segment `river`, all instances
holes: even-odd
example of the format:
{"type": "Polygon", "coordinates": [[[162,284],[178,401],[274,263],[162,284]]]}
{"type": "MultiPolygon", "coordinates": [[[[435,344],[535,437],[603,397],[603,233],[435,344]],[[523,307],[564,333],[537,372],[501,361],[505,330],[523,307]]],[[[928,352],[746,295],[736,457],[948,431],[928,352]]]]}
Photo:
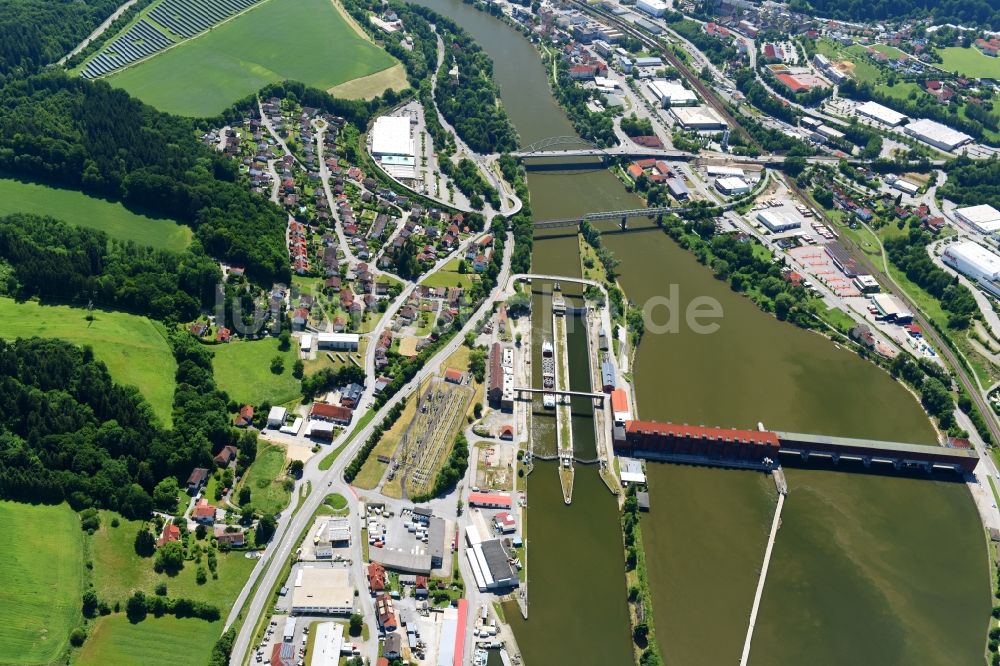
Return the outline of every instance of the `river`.
{"type": "MultiPolygon", "coordinates": [[[[789,493],[757,625],[750,661],[755,664],[930,663],[981,663],[990,598],[985,543],[974,506],[964,484],[811,469],[789,469],[789,493]]],[[[631,301],[641,304],[677,285],[681,307],[698,295],[716,299],[724,310],[717,333],[698,336],[683,326],[677,334],[644,336],[633,372],[641,417],[712,425],[772,428],[934,443],[935,432],[914,398],[883,371],[821,337],[776,320],[722,283],[657,228],[617,234],[609,225],[603,238],[619,259],[622,285],[631,301]]],[[[760,473],[652,464],[648,466],[652,509],[642,520],[654,605],[654,629],[668,664],[737,663],[774,505],[775,486],[760,473]]],[[[508,613],[527,664],[630,664],[620,528],[615,505],[592,466],[577,466],[573,505],[563,505],[555,465],[541,463],[529,479],[528,570],[529,621],[508,613]]],[[[552,96],[537,52],[520,34],[459,0],[419,0],[461,24],[492,57],[502,100],[525,145],[546,137],[574,134],[552,96]]],[[[530,203],[537,218],[566,217],[587,211],[634,207],[636,201],[608,171],[583,167],[576,172],[529,172],[530,203]]],[[[565,231],[535,238],[534,270],[553,274],[580,275],[576,236],[565,231]]],[[[538,414],[535,444],[554,448],[552,417],[538,414]]],[[[574,417],[574,437],[583,428],[574,417]]]]}

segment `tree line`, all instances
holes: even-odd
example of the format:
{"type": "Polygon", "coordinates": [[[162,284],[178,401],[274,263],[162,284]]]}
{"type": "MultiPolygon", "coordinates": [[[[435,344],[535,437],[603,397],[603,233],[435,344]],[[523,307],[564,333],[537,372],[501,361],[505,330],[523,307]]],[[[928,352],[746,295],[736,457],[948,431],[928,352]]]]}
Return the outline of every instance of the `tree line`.
{"type": "Polygon", "coordinates": [[[197,317],[200,308],[212,306],[215,286],[222,280],[218,264],[205,254],[197,243],[190,249],[180,253],[157,250],[128,242],[110,241],[104,231],[72,226],[56,219],[29,214],[13,214],[0,219],[0,253],[12,270],[2,288],[9,294],[22,298],[36,297],[104,306],[145,314],[160,319],[186,321],[197,317]]]}
{"type": "Polygon", "coordinates": [[[854,21],[879,21],[895,19],[933,17],[934,22],[961,24],[974,24],[987,26],[994,30],[1000,29],[1000,6],[987,0],[790,0],[789,9],[809,15],[817,15],[854,21]]]}
{"type": "Polygon", "coordinates": [[[944,169],[948,177],[940,191],[940,195],[961,205],[989,204],[1000,210],[1000,162],[995,155],[988,160],[973,160],[963,155],[945,165],[944,169]]]}
{"type": "Polygon", "coordinates": [[[237,164],[198,141],[195,121],[162,113],[103,82],[92,82],[53,71],[6,83],[0,90],[0,169],[123,201],[130,208],[173,218],[192,227],[205,252],[246,268],[248,274],[261,282],[291,279],[284,237],[287,216],[276,205],[253,193],[239,180],[237,164]]]}

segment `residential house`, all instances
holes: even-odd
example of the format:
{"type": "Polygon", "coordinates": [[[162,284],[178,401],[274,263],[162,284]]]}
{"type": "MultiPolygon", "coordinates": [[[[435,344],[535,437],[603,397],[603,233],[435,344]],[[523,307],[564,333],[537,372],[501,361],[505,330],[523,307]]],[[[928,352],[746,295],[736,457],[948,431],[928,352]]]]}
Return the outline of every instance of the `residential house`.
{"type": "Polygon", "coordinates": [[[312,405],[309,418],[327,421],[343,425],[348,425],[351,421],[353,412],[350,408],[331,404],[317,402],[312,405]]]}
{"type": "Polygon", "coordinates": [[[217,466],[225,468],[235,466],[237,458],[237,448],[232,445],[227,445],[214,457],[214,461],[217,466]]]}
{"type": "Polygon", "coordinates": [[[245,428],[250,426],[252,423],[254,415],[254,409],[252,405],[243,405],[235,419],[234,424],[237,427],[245,428]]]}
{"type": "Polygon", "coordinates": [[[192,495],[196,495],[204,486],[208,477],[208,470],[205,468],[194,468],[187,481],[187,492],[192,495]]]}
{"type": "Polygon", "coordinates": [[[375,562],[371,562],[367,568],[367,576],[371,595],[374,596],[384,591],[386,586],[386,572],[383,566],[375,562]]]}
{"type": "Polygon", "coordinates": [[[160,537],[157,541],[157,546],[160,547],[170,542],[179,541],[181,537],[181,532],[179,527],[171,522],[165,524],[160,537]]]}
{"type": "Polygon", "coordinates": [[[229,526],[219,525],[215,525],[213,532],[215,538],[220,545],[225,544],[231,547],[242,547],[246,545],[246,536],[243,530],[229,526]]]}
{"type": "Polygon", "coordinates": [[[215,506],[208,503],[207,499],[201,498],[191,512],[191,519],[201,524],[210,525],[215,523],[217,510],[215,506]]]}

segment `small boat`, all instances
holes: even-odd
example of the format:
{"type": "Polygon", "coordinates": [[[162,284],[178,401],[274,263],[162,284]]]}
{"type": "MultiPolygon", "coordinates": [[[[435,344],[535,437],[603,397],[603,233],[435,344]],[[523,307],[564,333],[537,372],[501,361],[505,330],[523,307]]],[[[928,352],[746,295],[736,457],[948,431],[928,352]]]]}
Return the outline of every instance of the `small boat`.
{"type": "Polygon", "coordinates": [[[545,340],[542,345],[542,353],[543,357],[552,357],[554,352],[553,345],[551,341],[545,340]]]}
{"type": "Polygon", "coordinates": [[[543,396],[543,404],[544,408],[549,409],[555,409],[556,403],[554,394],[549,393],[545,393],[543,396]]]}

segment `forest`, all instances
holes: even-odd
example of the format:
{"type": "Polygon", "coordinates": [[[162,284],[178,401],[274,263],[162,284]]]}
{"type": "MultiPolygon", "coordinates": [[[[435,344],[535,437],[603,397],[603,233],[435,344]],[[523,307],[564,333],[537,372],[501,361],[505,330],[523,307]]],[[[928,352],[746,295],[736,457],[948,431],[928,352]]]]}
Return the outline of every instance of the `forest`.
{"type": "Polygon", "coordinates": [[[878,0],[867,2],[862,0],[790,0],[789,5],[790,10],[810,15],[816,15],[854,21],[880,21],[892,19],[932,17],[937,23],[974,24],[986,26],[994,30],[1000,30],[1000,4],[986,0],[878,0]]]}
{"type": "Polygon", "coordinates": [[[33,73],[44,66],[57,61],[69,52],[113,12],[120,4],[119,0],[89,0],[85,2],[69,2],[65,0],[4,0],[0,5],[0,81],[33,73]]]}
{"type": "Polygon", "coordinates": [[[195,247],[178,254],[111,240],[103,231],[75,227],[55,219],[31,214],[14,214],[0,219],[0,254],[11,269],[6,284],[0,284],[0,291],[21,298],[39,297],[65,302],[96,305],[148,315],[161,320],[187,321],[196,318],[200,308],[213,305],[215,287],[221,280],[221,273],[216,262],[195,247]]]}
{"type": "Polygon", "coordinates": [[[278,207],[252,193],[238,180],[236,164],[198,142],[196,128],[190,120],[161,113],[102,82],[90,82],[54,71],[6,83],[0,90],[0,170],[80,189],[90,194],[122,200],[129,207],[177,219],[193,228],[206,253],[245,267],[249,276],[263,283],[290,278],[284,241],[285,215],[278,207]]]}
{"type": "Polygon", "coordinates": [[[954,201],[961,206],[988,204],[1000,210],[1000,161],[995,157],[988,160],[973,160],[963,155],[945,165],[944,169],[949,177],[940,190],[940,196],[954,201]]]}
{"type": "Polygon", "coordinates": [[[194,466],[212,467],[212,454],[226,444],[235,444],[251,461],[256,451],[256,437],[238,437],[229,420],[226,396],[215,388],[209,352],[183,332],[171,340],[178,363],[173,430],[159,428],[150,409],[136,389],[114,384],[104,363],[95,360],[92,351],[59,340],[32,338],[0,343],[0,403],[6,407],[0,416],[0,498],[51,503],[66,501],[77,510],[91,507],[115,510],[130,518],[147,518],[153,507],[152,493],[157,483],[168,477],[185,478],[194,466]]]}

